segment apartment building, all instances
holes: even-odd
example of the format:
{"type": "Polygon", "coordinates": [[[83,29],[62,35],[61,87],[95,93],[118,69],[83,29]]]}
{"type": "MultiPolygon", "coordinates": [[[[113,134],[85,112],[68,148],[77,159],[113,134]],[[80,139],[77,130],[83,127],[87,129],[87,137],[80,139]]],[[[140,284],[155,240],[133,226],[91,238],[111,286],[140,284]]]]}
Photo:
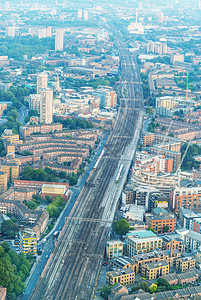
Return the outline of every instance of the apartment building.
{"type": "Polygon", "coordinates": [[[154,141],[154,137],[155,137],[154,133],[150,133],[148,131],[145,135],[144,133],[143,140],[143,145],[144,147],[151,146],[153,145],[154,141]]]}
{"type": "Polygon", "coordinates": [[[142,269],[141,273],[142,277],[143,277],[149,280],[156,279],[162,276],[170,274],[169,273],[169,265],[167,261],[165,260],[163,261],[162,261],[154,263],[150,263],[142,265],[142,269]]]}
{"type": "Polygon", "coordinates": [[[50,88],[46,88],[41,90],[41,94],[40,111],[40,122],[46,124],[51,124],[53,120],[53,90],[50,89],[50,88]]]}
{"type": "Polygon", "coordinates": [[[149,227],[153,228],[155,232],[156,231],[159,234],[166,232],[174,232],[176,228],[176,217],[175,217],[170,214],[162,215],[146,214],[146,223],[148,226],[149,227]]]}
{"type": "Polygon", "coordinates": [[[19,136],[18,134],[14,134],[13,135],[12,130],[8,129],[5,129],[1,137],[2,137],[3,141],[8,141],[12,144],[17,144],[19,141],[19,136]]]}
{"type": "Polygon", "coordinates": [[[184,239],[185,245],[187,250],[197,250],[201,245],[201,234],[198,233],[191,230],[189,231],[185,234],[184,239]]]}
{"type": "MultiPolygon", "coordinates": [[[[23,188],[37,190],[41,191],[42,190],[42,186],[45,184],[50,184],[49,182],[41,181],[22,180],[14,180],[14,188],[19,189],[19,188],[23,188]]],[[[69,184],[67,183],[55,182],[51,182],[51,184],[58,185],[62,185],[67,187],[68,188],[69,188],[69,184]]]]}
{"type": "MultiPolygon", "coordinates": [[[[59,123],[55,123],[51,124],[47,124],[29,125],[21,126],[20,129],[20,137],[25,139],[30,137],[33,133],[43,133],[41,134],[49,133],[53,133],[57,131],[62,131],[63,127],[63,125],[59,123]]],[[[41,136],[41,139],[45,138],[41,136]]],[[[33,136],[32,138],[34,138],[33,136]]]]}
{"type": "Polygon", "coordinates": [[[191,230],[193,230],[193,226],[194,220],[199,220],[197,219],[201,217],[201,214],[199,214],[195,212],[194,212],[190,209],[181,207],[181,208],[179,212],[179,218],[183,228],[191,230]]]}
{"type": "Polygon", "coordinates": [[[176,262],[176,269],[181,270],[179,271],[183,272],[187,270],[190,270],[194,268],[195,268],[195,264],[196,262],[195,257],[194,257],[188,256],[190,257],[183,257],[179,258],[176,262]]]}
{"type": "Polygon", "coordinates": [[[163,239],[156,236],[154,237],[141,238],[135,237],[128,237],[127,250],[128,255],[132,258],[137,254],[140,253],[147,253],[152,251],[156,248],[162,249],[162,240],[163,239]]]}
{"type": "Polygon", "coordinates": [[[112,285],[118,283],[125,285],[134,284],[135,282],[135,275],[134,271],[130,268],[125,268],[119,271],[110,271],[106,273],[106,283],[111,286],[112,285]]]}
{"type": "Polygon", "coordinates": [[[125,256],[120,256],[118,257],[113,257],[110,261],[110,266],[120,269],[128,268],[132,268],[133,272],[134,270],[136,274],[137,273],[135,269],[135,260],[129,257],[125,256]]]}
{"type": "Polygon", "coordinates": [[[182,207],[188,209],[190,209],[196,212],[201,212],[201,187],[186,187],[182,188],[176,187],[175,189],[170,192],[170,207],[173,211],[178,212],[179,212],[182,207]]]}
{"type": "Polygon", "coordinates": [[[15,216],[16,217],[25,224],[31,228],[32,228],[38,239],[41,235],[45,230],[48,224],[49,219],[49,215],[47,211],[37,210],[33,210],[29,209],[22,203],[20,201],[7,199],[2,199],[0,202],[0,213],[4,214],[8,214],[9,213],[15,216]]]}
{"type": "Polygon", "coordinates": [[[109,262],[113,257],[118,257],[123,255],[123,242],[122,242],[118,240],[112,240],[114,241],[110,240],[112,241],[107,241],[106,246],[106,257],[109,262]]]}
{"type": "Polygon", "coordinates": [[[29,98],[28,99],[29,105],[29,109],[37,110],[39,114],[40,112],[40,108],[41,94],[30,94],[29,98]]]}
{"type": "Polygon", "coordinates": [[[185,251],[185,244],[183,240],[184,239],[178,238],[180,237],[175,237],[171,238],[170,236],[166,235],[164,235],[163,238],[163,244],[162,248],[165,250],[168,250],[173,249],[177,250],[182,253],[185,251]]]}
{"type": "Polygon", "coordinates": [[[20,252],[25,254],[30,253],[32,253],[35,257],[37,253],[37,237],[33,230],[31,229],[27,229],[23,231],[21,231],[19,233],[19,244],[20,252]]]}
{"type": "Polygon", "coordinates": [[[0,193],[2,193],[7,190],[7,181],[8,183],[7,178],[7,174],[5,172],[1,171],[0,172],[0,193]]]}
{"type": "Polygon", "coordinates": [[[10,162],[5,160],[0,167],[2,171],[6,173],[8,182],[12,182],[15,180],[13,179],[18,179],[19,177],[19,169],[20,167],[18,163],[14,162],[10,162]]]}
{"type": "Polygon", "coordinates": [[[40,99],[41,97],[41,93],[42,89],[46,89],[48,86],[48,74],[46,73],[41,73],[37,75],[37,95],[40,95],[40,99]]]}

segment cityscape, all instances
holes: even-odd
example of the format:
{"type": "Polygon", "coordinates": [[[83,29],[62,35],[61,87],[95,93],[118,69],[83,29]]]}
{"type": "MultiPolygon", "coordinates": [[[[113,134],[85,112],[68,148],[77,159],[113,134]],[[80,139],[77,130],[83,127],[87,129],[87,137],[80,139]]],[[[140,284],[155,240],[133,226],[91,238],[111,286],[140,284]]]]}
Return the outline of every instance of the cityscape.
{"type": "Polygon", "coordinates": [[[201,0],[125,0],[49,0],[1,0],[0,5],[0,300],[133,300],[201,299],[201,0]]]}

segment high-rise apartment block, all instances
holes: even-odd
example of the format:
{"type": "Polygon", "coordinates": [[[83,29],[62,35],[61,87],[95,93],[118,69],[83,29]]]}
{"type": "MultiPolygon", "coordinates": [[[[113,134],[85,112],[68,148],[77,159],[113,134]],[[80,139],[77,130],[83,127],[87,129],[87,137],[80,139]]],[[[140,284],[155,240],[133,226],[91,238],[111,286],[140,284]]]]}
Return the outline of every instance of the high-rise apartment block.
{"type": "Polygon", "coordinates": [[[105,106],[109,108],[113,108],[116,107],[117,103],[117,95],[115,91],[107,91],[106,94],[105,102],[105,106]]]}
{"type": "Polygon", "coordinates": [[[42,74],[38,74],[37,79],[37,94],[41,94],[42,89],[43,89],[47,88],[48,84],[48,74],[46,73],[40,73],[42,74]]]}
{"type": "Polygon", "coordinates": [[[48,26],[50,27],[47,27],[46,32],[46,36],[48,37],[52,37],[52,27],[48,26]]]}
{"type": "Polygon", "coordinates": [[[55,51],[62,51],[63,49],[64,32],[64,29],[58,29],[56,30],[55,39],[55,51]]]}
{"type": "Polygon", "coordinates": [[[82,10],[80,8],[78,11],[78,19],[82,19],[82,10]]]}
{"type": "Polygon", "coordinates": [[[28,102],[29,102],[29,109],[37,110],[40,114],[40,106],[41,98],[41,94],[30,94],[28,102]]]}
{"type": "Polygon", "coordinates": [[[53,90],[46,88],[47,89],[42,89],[41,94],[40,112],[40,122],[43,123],[48,124],[52,123],[53,117],[53,90]]]}
{"type": "Polygon", "coordinates": [[[88,11],[84,11],[84,20],[87,21],[88,19],[88,11]]]}
{"type": "Polygon", "coordinates": [[[158,19],[159,24],[160,23],[163,23],[164,21],[164,16],[163,12],[160,12],[158,19]]]}
{"type": "Polygon", "coordinates": [[[15,36],[15,27],[13,26],[8,26],[10,27],[6,27],[6,36],[13,37],[15,36]]]}
{"type": "Polygon", "coordinates": [[[38,32],[38,36],[39,40],[41,38],[46,38],[47,36],[47,32],[46,28],[41,28],[43,29],[39,29],[38,32]]]}

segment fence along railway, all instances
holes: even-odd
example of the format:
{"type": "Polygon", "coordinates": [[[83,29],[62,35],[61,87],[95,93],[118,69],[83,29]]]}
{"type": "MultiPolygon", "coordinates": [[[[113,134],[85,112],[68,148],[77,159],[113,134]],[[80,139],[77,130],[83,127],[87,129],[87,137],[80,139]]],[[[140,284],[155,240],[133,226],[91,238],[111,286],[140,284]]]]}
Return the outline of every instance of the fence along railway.
{"type": "Polygon", "coordinates": [[[104,149],[103,154],[96,167],[91,173],[84,186],[67,220],[64,228],[37,284],[30,299],[35,300],[58,300],[76,300],[74,299],[85,300],[92,299],[94,294],[95,287],[102,263],[106,241],[114,218],[117,203],[127,176],[136,149],[141,127],[143,116],[143,95],[138,68],[137,68],[135,55],[131,56],[120,44],[121,72],[121,76],[123,88],[127,90],[127,98],[122,94],[118,114],[114,128],[109,137],[104,149]],[[114,182],[121,167],[121,173],[118,179],[118,183],[114,182]]]}

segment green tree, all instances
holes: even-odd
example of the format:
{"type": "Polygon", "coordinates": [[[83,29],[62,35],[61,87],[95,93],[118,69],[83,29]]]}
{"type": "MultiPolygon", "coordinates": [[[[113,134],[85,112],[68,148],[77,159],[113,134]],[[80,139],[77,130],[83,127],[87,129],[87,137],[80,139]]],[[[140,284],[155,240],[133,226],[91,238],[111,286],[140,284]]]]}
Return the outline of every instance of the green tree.
{"type": "Polygon", "coordinates": [[[4,220],[2,224],[2,231],[3,235],[8,237],[11,238],[15,238],[18,233],[19,230],[17,226],[13,221],[9,220],[4,220]]]}
{"type": "Polygon", "coordinates": [[[166,126],[162,126],[161,131],[163,131],[163,132],[167,130],[166,126]]]}
{"type": "Polygon", "coordinates": [[[147,108],[146,109],[146,113],[150,115],[153,115],[154,113],[154,112],[153,108],[149,107],[147,108]]]}
{"type": "Polygon", "coordinates": [[[129,231],[130,227],[129,223],[124,219],[120,219],[119,221],[115,222],[114,227],[115,232],[116,234],[121,236],[126,234],[129,231]]]}
{"type": "Polygon", "coordinates": [[[156,234],[156,233],[152,227],[148,227],[147,230],[150,231],[151,231],[156,234]]]}
{"type": "Polygon", "coordinates": [[[104,285],[100,290],[100,294],[102,298],[107,299],[108,299],[109,294],[110,296],[111,291],[111,287],[107,285],[104,285]]]}
{"type": "Polygon", "coordinates": [[[140,286],[140,289],[144,290],[146,292],[150,292],[150,289],[147,282],[143,281],[140,286]]]}
{"type": "Polygon", "coordinates": [[[163,227],[163,233],[168,232],[169,232],[169,226],[167,225],[163,227]]]}

